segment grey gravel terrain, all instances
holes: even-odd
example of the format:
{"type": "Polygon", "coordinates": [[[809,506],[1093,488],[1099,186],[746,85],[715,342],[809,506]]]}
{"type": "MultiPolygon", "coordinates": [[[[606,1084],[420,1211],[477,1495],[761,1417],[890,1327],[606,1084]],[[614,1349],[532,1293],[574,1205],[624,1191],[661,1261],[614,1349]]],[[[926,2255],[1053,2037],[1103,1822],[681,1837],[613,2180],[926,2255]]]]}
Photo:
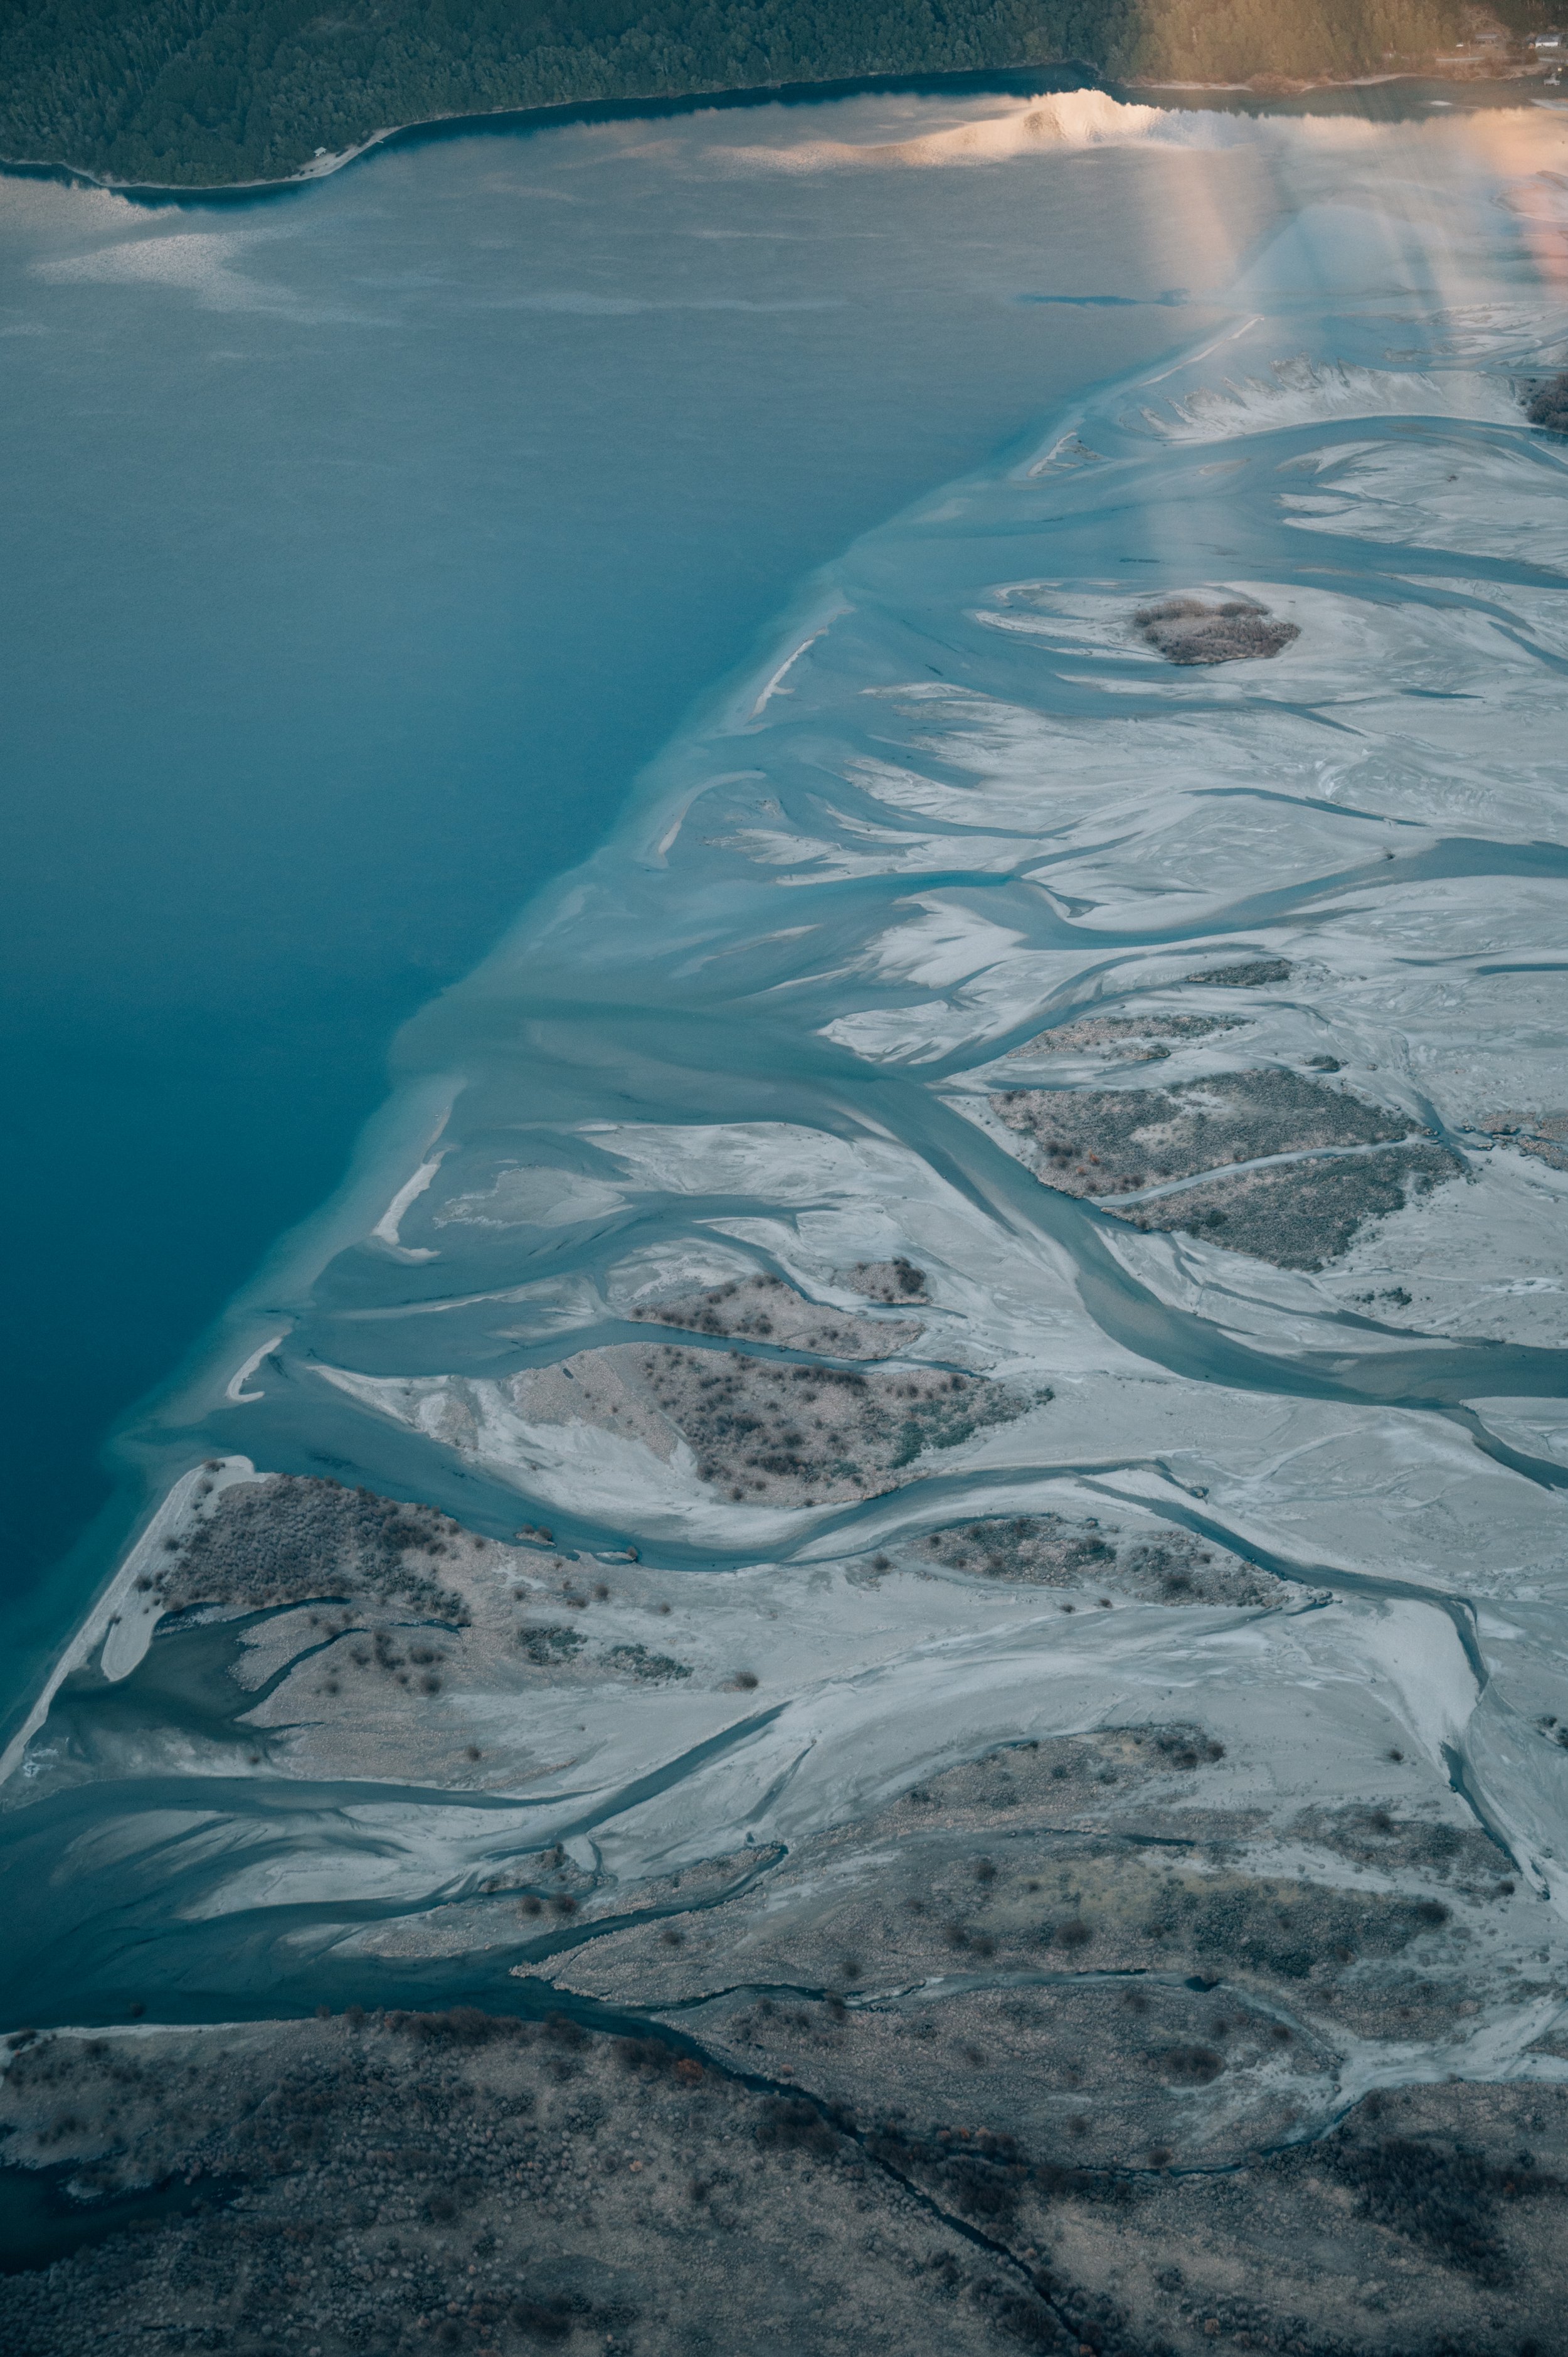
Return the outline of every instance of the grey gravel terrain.
{"type": "Polygon", "coordinates": [[[1268,1861],[1275,1832],[1258,1813],[1226,1811],[1208,1786],[1226,1748],[1179,1720],[1018,1746],[915,1785],[884,1810],[811,1838],[725,1898],[665,1893],[662,1910],[524,1972],[599,2001],[636,2006],[689,2031],[738,2069],[759,2069],[859,2106],[897,2098],[912,2117],[941,2119],[968,2105],[1034,2143],[1128,2167],[1153,2149],[1209,2166],[1330,2119],[1342,2099],[1345,2042],[1458,2031],[1466,2007],[1466,1954],[1487,1912],[1516,1894],[1506,1859],[1481,1835],[1384,1809],[1299,1816],[1268,1861]]]}

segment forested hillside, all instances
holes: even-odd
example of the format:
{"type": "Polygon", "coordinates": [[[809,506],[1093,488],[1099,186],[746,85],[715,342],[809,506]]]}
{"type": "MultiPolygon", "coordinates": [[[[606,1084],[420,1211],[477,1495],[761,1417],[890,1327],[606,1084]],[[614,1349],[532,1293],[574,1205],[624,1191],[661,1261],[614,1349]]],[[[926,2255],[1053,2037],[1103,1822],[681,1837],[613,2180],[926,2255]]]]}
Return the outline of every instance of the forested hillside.
{"type": "Polygon", "coordinates": [[[1461,0],[5,0],[0,17],[0,157],[67,163],[123,180],[197,186],[288,176],[320,150],[340,151],[382,128],[440,116],[596,99],[636,98],[913,71],[947,71],[1073,61],[1115,79],[1243,80],[1262,72],[1305,77],[1374,72],[1427,58],[1457,30],[1461,0]]]}

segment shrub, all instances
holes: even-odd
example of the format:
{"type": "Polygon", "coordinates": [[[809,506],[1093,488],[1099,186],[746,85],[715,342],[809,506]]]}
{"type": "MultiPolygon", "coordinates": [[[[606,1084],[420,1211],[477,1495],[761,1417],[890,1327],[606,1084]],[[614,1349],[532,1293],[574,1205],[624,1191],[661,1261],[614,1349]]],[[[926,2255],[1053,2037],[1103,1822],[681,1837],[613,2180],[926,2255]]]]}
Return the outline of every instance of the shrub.
{"type": "Polygon", "coordinates": [[[1535,387],[1526,405],[1526,415],[1530,423],[1558,434],[1568,434],[1568,372],[1535,387]]]}
{"type": "Polygon", "coordinates": [[[561,2341],[570,2337],[576,2320],[569,2303],[560,2299],[540,2300],[525,2297],[514,2301],[510,2312],[511,2321],[517,2329],[536,2340],[550,2342],[561,2341]]]}
{"type": "Polygon", "coordinates": [[[822,2158],[833,2157],[838,2148],[838,2140],[819,2110],[803,2097],[776,2097],[768,2100],[756,2131],[757,2144],[822,2158]]]}
{"type": "Polygon", "coordinates": [[[1161,2076],[1174,2084],[1200,2085],[1211,2083],[1224,2070],[1223,2058],[1210,2048],[1196,2044],[1173,2047],[1157,2059],[1161,2076]]]}
{"type": "Polygon", "coordinates": [[[1490,2168],[1482,2154],[1467,2147],[1397,2135],[1363,2141],[1346,2136],[1334,2155],[1335,2174],[1359,2193],[1360,2214],[1431,2250],[1446,2263],[1492,2284],[1504,2273],[1502,2249],[1493,2225],[1496,2199],[1505,2190],[1509,2198],[1561,2191],[1558,2181],[1537,2170],[1527,2155],[1505,2172],[1490,2168]]]}

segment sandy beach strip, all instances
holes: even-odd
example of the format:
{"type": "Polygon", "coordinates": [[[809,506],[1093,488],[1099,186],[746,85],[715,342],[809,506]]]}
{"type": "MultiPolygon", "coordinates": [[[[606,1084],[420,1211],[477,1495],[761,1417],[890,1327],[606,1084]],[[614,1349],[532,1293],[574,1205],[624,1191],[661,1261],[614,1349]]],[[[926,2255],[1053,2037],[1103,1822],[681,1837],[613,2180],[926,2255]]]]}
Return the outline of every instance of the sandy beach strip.
{"type": "Polygon", "coordinates": [[[24,1722],[0,1757],[0,1786],[8,1781],[20,1764],[33,1737],[47,1719],[53,1699],[68,1675],[90,1663],[101,1644],[102,1674],[112,1683],[128,1675],[145,1653],[163,1607],[151,1588],[139,1593],[135,1582],[149,1571],[166,1541],[193,1519],[199,1486],[206,1483],[212,1493],[235,1483],[261,1479],[250,1458],[237,1456],[195,1467],[172,1485],[58,1659],[24,1722]]]}

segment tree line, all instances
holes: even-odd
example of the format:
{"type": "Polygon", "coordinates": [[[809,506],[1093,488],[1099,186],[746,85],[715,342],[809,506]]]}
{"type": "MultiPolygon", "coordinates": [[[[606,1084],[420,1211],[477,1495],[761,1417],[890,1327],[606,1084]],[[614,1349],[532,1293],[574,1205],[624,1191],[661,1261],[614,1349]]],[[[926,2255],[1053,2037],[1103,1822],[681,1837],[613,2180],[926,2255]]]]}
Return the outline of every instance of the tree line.
{"type": "MultiPolygon", "coordinates": [[[[0,18],[0,158],[59,163],[123,181],[199,187],[287,177],[322,150],[339,152],[388,127],[439,117],[581,102],[633,100],[873,76],[1072,64],[1113,80],[1242,81],[1259,75],[1352,77],[1420,64],[1458,35],[1463,0],[9,0],[0,18]]],[[[1542,0],[1504,0],[1506,16],[1543,22],[1542,0]]]]}

